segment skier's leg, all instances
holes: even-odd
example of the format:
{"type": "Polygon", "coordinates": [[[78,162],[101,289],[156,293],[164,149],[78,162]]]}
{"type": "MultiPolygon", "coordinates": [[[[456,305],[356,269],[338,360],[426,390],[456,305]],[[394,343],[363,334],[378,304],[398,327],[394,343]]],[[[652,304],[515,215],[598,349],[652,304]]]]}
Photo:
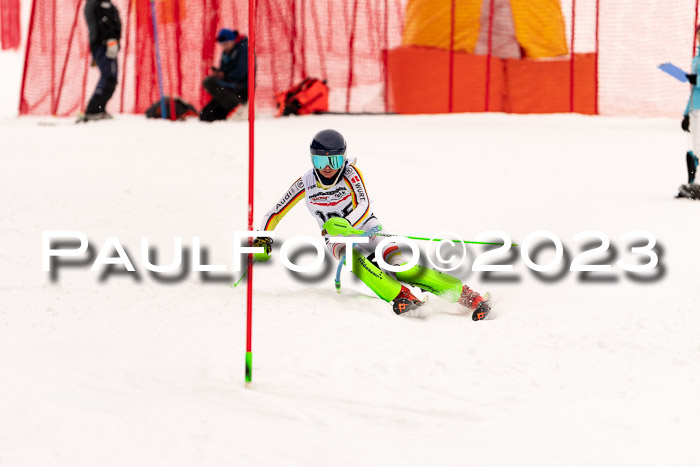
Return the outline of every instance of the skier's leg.
{"type": "MultiPolygon", "coordinates": [[[[399,281],[407,283],[440,296],[451,302],[456,302],[466,307],[473,312],[472,319],[479,320],[485,318],[490,309],[490,304],[479,294],[461,283],[459,279],[432,269],[416,265],[407,271],[394,273],[388,273],[380,269],[373,259],[377,252],[376,247],[382,239],[377,236],[373,236],[368,243],[361,243],[353,252],[353,273],[381,298],[387,301],[393,301],[404,298],[417,304],[421,302],[405,287],[399,281]],[[370,253],[367,258],[362,253],[362,249],[370,253]]],[[[390,244],[380,253],[387,264],[398,265],[406,264],[408,259],[402,255],[399,247],[394,244],[390,244]]],[[[327,245],[334,257],[339,258],[345,253],[344,247],[339,244],[327,245]]],[[[362,227],[366,232],[381,224],[376,218],[371,218],[362,227]]]]}
{"type": "Polygon", "coordinates": [[[695,176],[697,171],[698,161],[697,154],[700,154],[700,110],[694,110],[689,114],[690,128],[689,138],[692,149],[686,153],[686,163],[688,174],[688,183],[680,186],[677,198],[683,198],[700,199],[700,186],[695,181],[695,176]]]}
{"type": "Polygon", "coordinates": [[[460,280],[448,274],[443,273],[430,268],[423,267],[420,265],[415,265],[409,270],[395,273],[396,279],[434,294],[440,296],[453,303],[459,300],[463,286],[460,280]]]}
{"type": "Polygon", "coordinates": [[[228,112],[226,109],[222,108],[216,100],[211,100],[202,110],[200,113],[200,121],[212,122],[218,120],[225,120],[227,116],[228,112]]]}
{"type": "MultiPolygon", "coordinates": [[[[395,273],[396,279],[437,295],[450,302],[457,303],[472,311],[472,320],[483,320],[490,311],[490,303],[477,292],[462,283],[459,279],[448,274],[437,271],[431,268],[426,268],[416,264],[409,270],[395,273]]],[[[388,250],[384,256],[390,260],[386,263],[402,264],[406,263],[399,253],[393,255],[388,250]]]]}
{"type": "MultiPolygon", "coordinates": [[[[382,270],[365,255],[361,248],[357,247],[352,249],[352,273],[364,283],[380,298],[388,302],[392,302],[398,298],[407,298],[412,301],[417,302],[421,302],[412,295],[408,289],[400,284],[392,275],[382,270]]],[[[330,244],[326,236],[326,245],[332,255],[337,259],[347,261],[346,247],[344,244],[336,243],[330,244]]]]}
{"type": "MultiPolygon", "coordinates": [[[[406,283],[445,298],[451,302],[457,302],[461,296],[462,284],[460,280],[454,277],[420,265],[416,265],[407,271],[392,273],[398,281],[406,283]]],[[[395,266],[400,266],[407,263],[410,259],[410,254],[404,254],[402,249],[396,243],[390,243],[381,252],[383,260],[388,264],[395,266]]],[[[358,245],[369,253],[369,260],[377,265],[374,259],[377,253],[376,248],[385,237],[373,236],[368,243],[358,245]]],[[[375,218],[367,221],[363,226],[363,230],[370,230],[381,223],[375,218]]]]}
{"type": "Polygon", "coordinates": [[[378,296],[382,299],[388,302],[393,301],[399,294],[402,288],[401,284],[392,276],[381,270],[357,250],[353,250],[352,272],[374,292],[378,296]]]}
{"type": "MultiPolygon", "coordinates": [[[[415,265],[407,271],[392,273],[398,281],[407,283],[439,296],[453,303],[458,303],[472,311],[472,319],[477,320],[485,319],[490,310],[490,303],[477,292],[473,290],[467,285],[463,285],[459,279],[450,275],[419,265],[415,265]]],[[[407,263],[410,258],[402,254],[401,250],[396,244],[390,244],[381,253],[385,263],[393,265],[402,265],[407,263]]],[[[378,244],[376,237],[367,244],[362,244],[359,246],[370,249],[378,244]]],[[[370,255],[369,260],[373,259],[375,252],[370,255]]]]}
{"type": "Polygon", "coordinates": [[[203,86],[205,89],[219,105],[222,108],[226,110],[227,114],[240,104],[247,100],[247,96],[231,87],[228,87],[221,84],[217,78],[211,76],[204,79],[203,86]]]}
{"type": "Polygon", "coordinates": [[[86,114],[95,114],[104,112],[107,104],[113,94],[117,84],[118,67],[116,59],[110,59],[105,56],[106,48],[103,46],[96,49],[94,57],[100,71],[100,79],[86,109],[86,114]]]}
{"type": "Polygon", "coordinates": [[[692,151],[689,151],[686,155],[686,160],[688,172],[688,183],[694,183],[698,164],[698,159],[697,155],[700,154],[700,110],[693,110],[690,114],[690,128],[692,151]]]}
{"type": "Polygon", "coordinates": [[[691,150],[686,153],[686,160],[688,175],[688,184],[694,183],[698,164],[698,159],[695,155],[695,151],[691,150]]]}

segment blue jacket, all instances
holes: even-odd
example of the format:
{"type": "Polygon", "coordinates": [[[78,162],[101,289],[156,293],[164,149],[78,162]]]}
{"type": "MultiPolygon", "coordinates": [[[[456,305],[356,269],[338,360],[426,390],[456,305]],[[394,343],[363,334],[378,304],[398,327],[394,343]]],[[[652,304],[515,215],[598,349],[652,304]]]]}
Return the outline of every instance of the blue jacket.
{"type": "Polygon", "coordinates": [[[222,53],[219,70],[224,73],[224,78],[219,80],[219,84],[229,87],[243,88],[247,89],[248,71],[248,39],[244,37],[240,41],[236,43],[232,50],[228,53],[222,53]]]}
{"type": "MultiPolygon", "coordinates": [[[[697,81],[695,86],[691,86],[691,90],[687,105],[685,110],[684,115],[688,115],[691,111],[696,110],[700,110],[700,81],[697,81]]],[[[700,75],[700,46],[698,49],[698,53],[693,59],[690,74],[700,75]]]]}

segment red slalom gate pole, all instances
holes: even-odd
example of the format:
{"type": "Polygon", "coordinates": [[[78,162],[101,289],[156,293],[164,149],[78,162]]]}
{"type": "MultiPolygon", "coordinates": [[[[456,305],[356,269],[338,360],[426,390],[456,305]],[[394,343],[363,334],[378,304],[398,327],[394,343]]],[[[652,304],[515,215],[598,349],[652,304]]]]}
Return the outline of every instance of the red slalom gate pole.
{"type": "Polygon", "coordinates": [[[700,1],[696,0],[695,5],[695,18],[693,28],[694,26],[694,31],[692,52],[691,57],[694,57],[695,53],[695,44],[696,38],[695,40],[696,35],[695,31],[698,26],[698,21],[699,11],[700,1]]]}
{"type": "Polygon", "coordinates": [[[36,4],[36,0],[33,0],[31,10],[29,27],[25,49],[24,58],[24,67],[22,75],[22,79],[20,93],[19,115],[27,114],[30,110],[25,97],[25,89],[27,77],[29,54],[32,44],[32,39],[35,22],[36,4]]]}
{"type": "Polygon", "coordinates": [[[600,6],[600,0],[596,0],[596,11],[595,34],[595,91],[594,112],[595,116],[599,114],[599,56],[600,52],[599,45],[600,6]]]}
{"type": "Polygon", "coordinates": [[[448,113],[453,113],[453,99],[454,77],[454,45],[455,23],[456,0],[451,0],[450,27],[450,36],[448,74],[449,72],[448,81],[448,113]]]}
{"type": "Polygon", "coordinates": [[[489,6],[488,46],[487,54],[486,71],[485,96],[485,111],[488,112],[489,110],[490,90],[491,72],[492,41],[493,28],[494,8],[494,0],[491,0],[489,6]]]}
{"type": "MultiPolygon", "coordinates": [[[[253,232],[254,206],[254,148],[255,90],[255,0],[248,0],[249,10],[249,32],[248,55],[248,96],[249,156],[248,230],[253,232]]],[[[246,385],[252,381],[252,320],[253,276],[253,258],[250,252],[248,258],[247,273],[248,277],[247,284],[247,310],[246,343],[245,374],[245,381],[246,385]]],[[[248,239],[249,247],[252,247],[252,238],[248,239]]]]}
{"type": "Polygon", "coordinates": [[[575,72],[575,56],[574,52],[575,48],[576,15],[576,0],[572,0],[572,12],[571,27],[571,31],[570,72],[570,112],[573,113],[574,111],[574,98],[575,92],[574,88],[575,72]]]}
{"type": "Polygon", "coordinates": [[[75,35],[76,26],[81,12],[82,0],[79,0],[77,6],[76,11],[72,25],[71,32],[69,38],[68,46],[63,67],[62,70],[58,90],[58,94],[56,100],[52,106],[51,115],[57,115],[58,108],[60,101],[63,89],[66,72],[72,48],[75,35]]]}

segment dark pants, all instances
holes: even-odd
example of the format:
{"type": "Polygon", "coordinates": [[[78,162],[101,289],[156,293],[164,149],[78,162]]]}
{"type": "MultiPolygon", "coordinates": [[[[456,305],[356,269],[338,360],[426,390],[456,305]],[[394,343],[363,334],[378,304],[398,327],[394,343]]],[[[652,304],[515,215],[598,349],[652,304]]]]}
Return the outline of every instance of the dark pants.
{"type": "Polygon", "coordinates": [[[218,78],[211,76],[204,79],[203,86],[208,93],[212,96],[212,100],[203,108],[200,114],[200,120],[205,121],[224,120],[232,110],[237,106],[247,101],[247,89],[240,87],[222,85],[218,78]]]}
{"type": "Polygon", "coordinates": [[[106,46],[102,45],[93,50],[93,57],[101,73],[97,86],[88,104],[86,111],[87,114],[92,114],[104,112],[107,104],[113,94],[117,84],[118,65],[116,59],[110,59],[105,56],[106,50],[106,46]]]}

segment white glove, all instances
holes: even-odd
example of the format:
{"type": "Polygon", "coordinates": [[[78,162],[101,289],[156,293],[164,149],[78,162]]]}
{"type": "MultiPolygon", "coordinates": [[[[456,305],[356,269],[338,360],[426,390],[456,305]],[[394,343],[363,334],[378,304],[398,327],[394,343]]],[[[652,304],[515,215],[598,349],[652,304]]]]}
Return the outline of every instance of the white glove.
{"type": "Polygon", "coordinates": [[[108,59],[112,59],[112,60],[117,58],[117,56],[119,48],[119,43],[117,39],[111,38],[113,39],[108,39],[106,42],[107,47],[105,55],[108,59]]]}

